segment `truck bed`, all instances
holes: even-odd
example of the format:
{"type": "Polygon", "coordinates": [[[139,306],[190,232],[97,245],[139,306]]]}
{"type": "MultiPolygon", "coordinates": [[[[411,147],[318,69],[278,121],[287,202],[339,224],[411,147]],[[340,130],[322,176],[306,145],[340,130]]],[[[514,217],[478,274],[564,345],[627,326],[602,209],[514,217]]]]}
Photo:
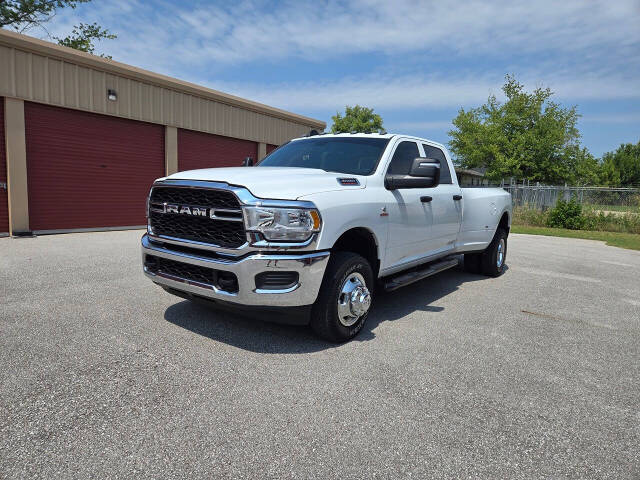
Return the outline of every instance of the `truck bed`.
{"type": "Polygon", "coordinates": [[[500,219],[496,217],[511,203],[511,195],[503,189],[498,187],[471,187],[469,188],[461,188],[463,200],[462,224],[458,238],[458,251],[471,251],[485,248],[494,236],[496,228],[499,223],[500,219]]]}

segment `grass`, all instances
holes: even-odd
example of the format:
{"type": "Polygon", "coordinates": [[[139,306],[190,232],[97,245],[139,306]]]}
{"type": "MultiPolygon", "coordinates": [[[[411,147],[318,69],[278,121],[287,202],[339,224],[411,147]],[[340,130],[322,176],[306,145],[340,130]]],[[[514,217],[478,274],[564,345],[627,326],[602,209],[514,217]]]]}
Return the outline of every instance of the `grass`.
{"type": "Polygon", "coordinates": [[[584,205],[585,209],[600,211],[623,212],[633,213],[637,214],[640,213],[640,206],[624,205],[609,205],[589,204],[584,205]]]}
{"type": "Polygon", "coordinates": [[[604,241],[608,245],[627,249],[640,250],[640,234],[599,231],[572,230],[556,228],[516,225],[512,225],[511,229],[511,233],[516,233],[536,235],[542,235],[573,238],[577,238],[604,241]]]}
{"type": "MultiPolygon", "coordinates": [[[[582,225],[582,230],[592,231],[622,233],[640,234],[640,215],[635,214],[628,212],[611,212],[607,213],[594,211],[587,208],[583,208],[580,214],[581,220],[577,225],[582,225]]],[[[532,208],[518,206],[513,208],[513,217],[512,221],[514,225],[537,227],[547,227],[553,224],[550,220],[551,215],[558,207],[543,211],[532,208]]],[[[554,225],[553,227],[563,227],[572,226],[565,223],[565,225],[554,225]]],[[[568,215],[565,211],[561,219],[568,215]]]]}

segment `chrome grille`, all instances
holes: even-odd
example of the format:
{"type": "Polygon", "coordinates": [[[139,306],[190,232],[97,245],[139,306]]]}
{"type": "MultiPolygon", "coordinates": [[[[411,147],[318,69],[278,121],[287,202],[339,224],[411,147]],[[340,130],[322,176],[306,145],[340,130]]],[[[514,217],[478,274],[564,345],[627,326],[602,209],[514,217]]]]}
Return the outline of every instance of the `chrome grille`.
{"type": "Polygon", "coordinates": [[[150,196],[149,215],[149,225],[153,235],[169,237],[200,242],[225,248],[237,248],[246,243],[246,236],[240,203],[232,192],[222,190],[186,187],[158,186],[153,188],[150,196]],[[206,216],[166,213],[165,205],[171,205],[195,207],[206,209],[206,216]]]}

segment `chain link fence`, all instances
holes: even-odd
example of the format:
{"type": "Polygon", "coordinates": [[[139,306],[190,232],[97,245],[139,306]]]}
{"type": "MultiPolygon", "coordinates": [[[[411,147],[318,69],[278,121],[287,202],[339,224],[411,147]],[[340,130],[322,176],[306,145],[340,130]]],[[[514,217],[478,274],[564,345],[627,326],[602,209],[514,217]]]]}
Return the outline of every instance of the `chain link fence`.
{"type": "Polygon", "coordinates": [[[623,212],[640,213],[640,188],[581,187],[516,184],[511,185],[500,185],[506,190],[511,193],[513,206],[540,210],[544,210],[554,207],[558,200],[563,200],[567,201],[573,198],[585,207],[598,211],[607,212],[623,212]]]}

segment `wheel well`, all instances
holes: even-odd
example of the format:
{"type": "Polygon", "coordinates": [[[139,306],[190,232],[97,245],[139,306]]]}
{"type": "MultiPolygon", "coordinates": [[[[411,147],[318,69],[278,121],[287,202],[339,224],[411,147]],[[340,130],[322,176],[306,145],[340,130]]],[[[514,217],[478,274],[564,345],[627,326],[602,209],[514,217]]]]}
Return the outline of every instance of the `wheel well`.
{"type": "Polygon", "coordinates": [[[378,273],[380,264],[378,253],[378,247],[373,233],[365,228],[354,228],[342,234],[335,243],[331,250],[334,251],[346,251],[356,253],[368,260],[376,278],[378,273]]]}
{"type": "Polygon", "coordinates": [[[503,229],[507,232],[507,236],[509,233],[509,229],[510,231],[509,224],[509,217],[507,212],[504,212],[499,223],[498,227],[503,229]]]}

